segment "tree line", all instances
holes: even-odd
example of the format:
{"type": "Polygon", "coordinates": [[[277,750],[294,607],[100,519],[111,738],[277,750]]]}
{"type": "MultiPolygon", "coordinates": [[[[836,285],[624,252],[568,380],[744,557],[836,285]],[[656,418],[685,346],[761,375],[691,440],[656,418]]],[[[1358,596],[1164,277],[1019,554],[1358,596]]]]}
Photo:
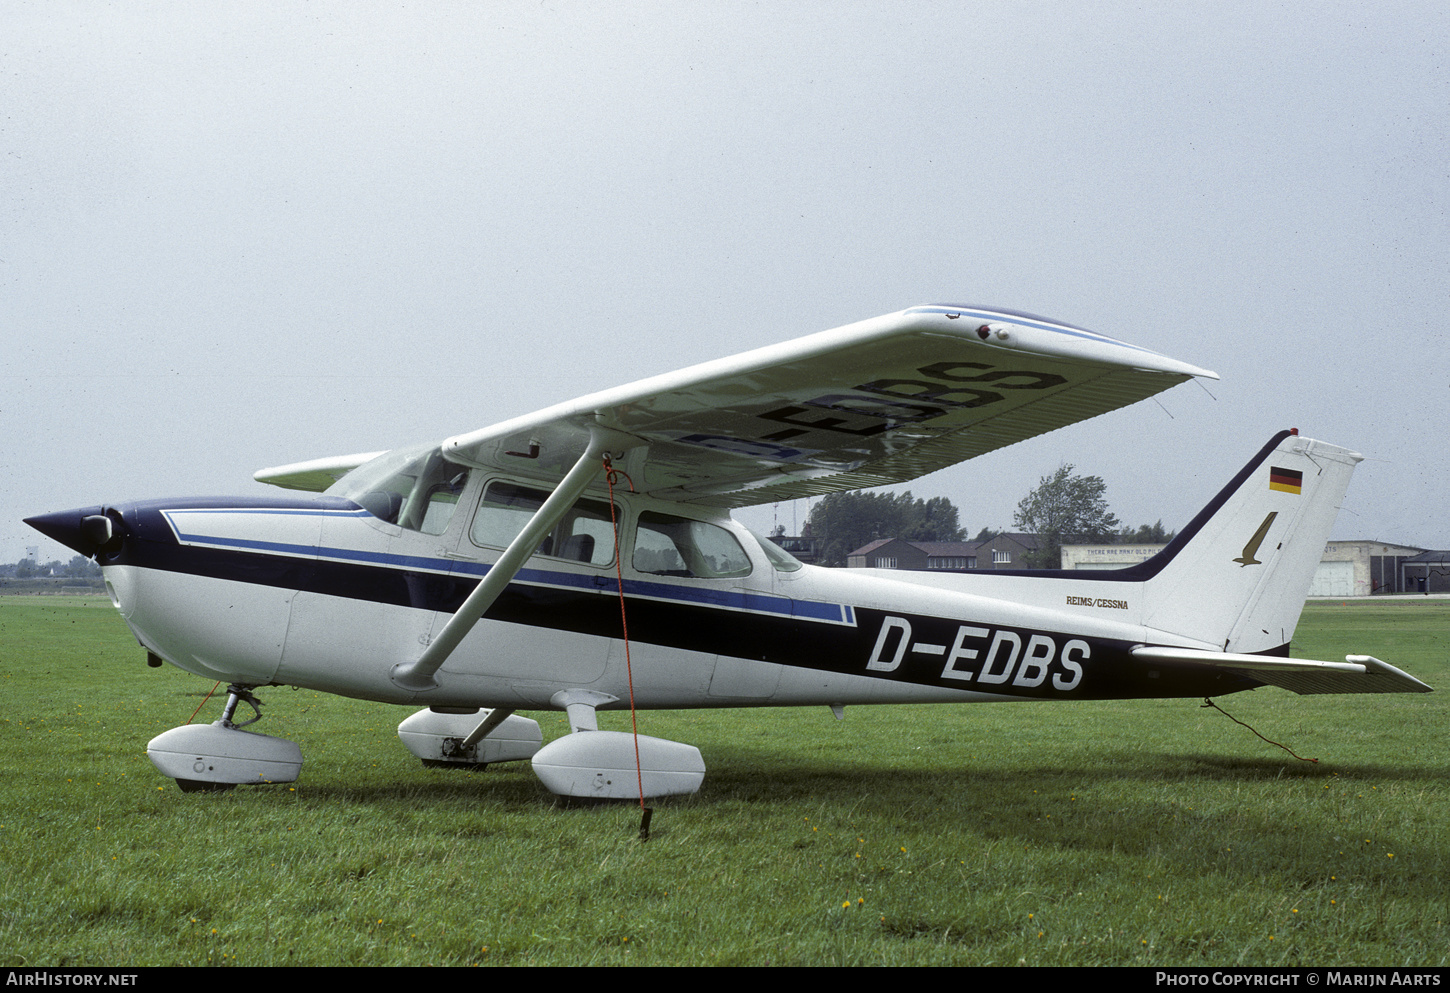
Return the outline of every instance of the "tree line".
{"type": "Polygon", "coordinates": [[[0,577],[20,579],[53,578],[88,579],[99,579],[101,575],[100,567],[93,561],[81,555],[75,555],[66,563],[56,560],[42,564],[31,558],[23,558],[17,562],[5,564],[0,563],[0,577]]]}
{"type": "MultiPolygon", "coordinates": [[[[1175,535],[1164,529],[1161,519],[1150,525],[1124,526],[1108,507],[1105,484],[1101,477],[1076,475],[1072,464],[1065,464],[1046,477],[1018,503],[1012,528],[1037,537],[1038,548],[1027,556],[1029,568],[1058,568],[1063,543],[1163,544],[1175,535]]],[[[826,495],[812,508],[807,522],[811,535],[821,541],[820,564],[844,567],[849,553],[875,540],[894,538],[930,542],[961,542],[967,540],[957,507],[948,498],[918,499],[908,491],[898,494],[853,491],[826,495]]],[[[975,536],[977,541],[989,540],[1004,532],[984,528],[975,536]]]]}

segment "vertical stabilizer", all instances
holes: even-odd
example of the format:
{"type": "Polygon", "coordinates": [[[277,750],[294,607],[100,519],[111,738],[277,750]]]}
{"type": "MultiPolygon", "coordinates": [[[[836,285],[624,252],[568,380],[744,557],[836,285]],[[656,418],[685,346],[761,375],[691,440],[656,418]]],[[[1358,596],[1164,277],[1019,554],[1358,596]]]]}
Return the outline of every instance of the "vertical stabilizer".
{"type": "Polygon", "coordinates": [[[1148,628],[1201,641],[1223,651],[1247,654],[1285,652],[1355,466],[1363,457],[1346,449],[1284,432],[1269,443],[1160,555],[1163,563],[1145,583],[1147,607],[1143,620],[1148,628]]]}

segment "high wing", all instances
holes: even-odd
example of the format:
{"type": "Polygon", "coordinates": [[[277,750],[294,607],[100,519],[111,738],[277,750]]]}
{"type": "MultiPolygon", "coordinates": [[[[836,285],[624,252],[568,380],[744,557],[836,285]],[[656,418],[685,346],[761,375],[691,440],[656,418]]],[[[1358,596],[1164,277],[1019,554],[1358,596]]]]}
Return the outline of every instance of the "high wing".
{"type": "MultiPolygon", "coordinates": [[[[444,441],[443,452],[450,461],[558,480],[579,460],[597,428],[641,442],[622,462],[637,490],[652,497],[699,506],[732,508],[831,492],[899,483],[1019,441],[1134,403],[1196,376],[1217,379],[1217,374],[1083,328],[1006,309],[929,304],[617,387],[444,441]]],[[[255,478],[279,485],[311,489],[348,460],[339,458],[262,470],[255,478]]]]}
{"type": "Polygon", "coordinates": [[[1039,317],[1004,310],[950,305],[918,307],[607,390],[444,441],[443,452],[457,462],[558,478],[580,457],[596,424],[641,439],[647,445],[633,450],[625,464],[638,491],[661,499],[710,507],[732,508],[836,491],[898,483],[1148,397],[1195,376],[1218,379],[1216,374],[1100,334],[1039,317]],[[538,452],[532,464],[513,453],[538,452]]]}
{"type": "Polygon", "coordinates": [[[254,475],[254,480],[283,488],[319,492],[325,490],[349,471],[385,453],[380,451],[343,456],[328,457],[259,470],[254,475]]]}

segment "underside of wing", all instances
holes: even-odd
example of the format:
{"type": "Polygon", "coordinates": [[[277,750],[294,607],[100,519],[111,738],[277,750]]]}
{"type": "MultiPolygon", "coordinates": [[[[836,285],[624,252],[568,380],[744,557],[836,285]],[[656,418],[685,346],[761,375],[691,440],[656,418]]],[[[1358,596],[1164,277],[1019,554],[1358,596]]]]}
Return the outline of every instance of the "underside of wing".
{"type": "Polygon", "coordinates": [[[1273,656],[1248,655],[1173,648],[1140,648],[1133,651],[1134,658],[1149,661],[1189,663],[1210,666],[1235,673],[1303,695],[1322,694],[1430,692],[1431,687],[1397,668],[1371,656],[1347,656],[1345,662],[1314,661],[1273,656]]]}
{"type": "Polygon", "coordinates": [[[256,481],[284,488],[317,492],[325,490],[344,474],[384,453],[374,452],[342,456],[328,457],[259,470],[253,476],[256,481]]]}
{"type": "Polygon", "coordinates": [[[592,429],[603,427],[641,442],[623,463],[637,489],[653,497],[702,506],[732,508],[830,492],[899,483],[1030,437],[1139,401],[1195,376],[1217,378],[1215,374],[1100,334],[1039,317],[990,308],[936,305],[919,307],[619,387],[448,440],[442,446],[447,457],[464,464],[559,479],[585,449],[592,429]]]}

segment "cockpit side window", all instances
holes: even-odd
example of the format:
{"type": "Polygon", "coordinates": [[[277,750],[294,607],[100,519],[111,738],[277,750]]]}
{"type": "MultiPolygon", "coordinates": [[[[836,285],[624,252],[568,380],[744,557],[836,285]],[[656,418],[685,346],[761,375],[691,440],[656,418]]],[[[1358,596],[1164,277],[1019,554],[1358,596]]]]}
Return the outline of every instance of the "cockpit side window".
{"type": "Polygon", "coordinates": [[[632,563],[635,571],[656,575],[704,578],[731,578],[747,576],[752,570],[749,557],[733,534],[724,528],[704,522],[648,511],[639,516],[632,563]]]}
{"type": "MultiPolygon", "coordinates": [[[[541,543],[535,553],[595,565],[607,565],[614,561],[614,542],[609,503],[582,499],[577,501],[564,518],[541,543]]],[[[470,535],[475,545],[504,549],[518,535],[549,495],[546,491],[502,481],[493,481],[488,486],[474,518],[470,535]]]]}

